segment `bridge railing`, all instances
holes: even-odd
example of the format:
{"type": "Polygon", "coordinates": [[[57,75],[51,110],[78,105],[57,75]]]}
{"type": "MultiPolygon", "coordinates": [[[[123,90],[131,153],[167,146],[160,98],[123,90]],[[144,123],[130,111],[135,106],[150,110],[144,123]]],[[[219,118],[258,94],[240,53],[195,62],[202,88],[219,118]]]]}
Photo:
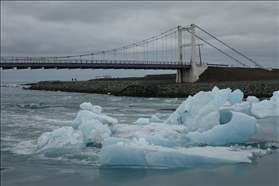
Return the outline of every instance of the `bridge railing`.
{"type": "Polygon", "coordinates": [[[151,64],[170,65],[190,65],[190,62],[185,62],[179,63],[179,62],[159,61],[146,61],[126,60],[88,60],[68,59],[41,59],[23,58],[19,58],[21,59],[15,58],[1,58],[1,63],[86,63],[105,64],[136,64],[140,65],[141,64],[151,64]]]}

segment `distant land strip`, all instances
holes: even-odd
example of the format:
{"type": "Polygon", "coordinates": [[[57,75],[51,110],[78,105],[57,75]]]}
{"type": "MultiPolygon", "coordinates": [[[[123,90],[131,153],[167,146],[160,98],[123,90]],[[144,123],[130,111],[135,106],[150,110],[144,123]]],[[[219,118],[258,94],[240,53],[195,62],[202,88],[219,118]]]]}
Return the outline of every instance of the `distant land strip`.
{"type": "Polygon", "coordinates": [[[150,97],[169,97],[169,98],[193,96],[200,91],[210,91],[215,86],[221,89],[226,88],[231,88],[232,90],[239,89],[244,93],[244,97],[250,96],[254,96],[261,98],[271,97],[274,91],[279,90],[279,70],[277,69],[270,71],[257,68],[235,68],[213,67],[209,67],[200,77],[198,81],[194,83],[175,83],[175,74],[149,75],[139,78],[135,77],[127,78],[120,78],[98,79],[83,81],[41,81],[30,86],[29,90],[59,91],[107,94],[118,96],[150,97]]]}

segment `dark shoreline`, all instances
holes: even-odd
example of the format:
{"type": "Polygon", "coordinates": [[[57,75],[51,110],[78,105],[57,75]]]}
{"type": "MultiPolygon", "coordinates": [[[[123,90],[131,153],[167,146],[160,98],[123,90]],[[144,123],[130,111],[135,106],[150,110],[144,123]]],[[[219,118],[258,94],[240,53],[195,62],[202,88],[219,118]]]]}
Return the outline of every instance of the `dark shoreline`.
{"type": "Polygon", "coordinates": [[[227,88],[231,88],[232,90],[239,89],[244,92],[244,97],[251,96],[255,96],[260,98],[265,97],[271,97],[274,91],[279,90],[279,81],[270,81],[248,82],[230,82],[208,83],[202,83],[190,84],[186,83],[180,84],[138,84],[137,82],[129,81],[124,82],[122,81],[96,81],[92,82],[84,81],[70,82],[46,81],[37,83],[32,86],[28,89],[33,90],[58,91],[71,92],[92,93],[107,94],[118,96],[148,97],[168,97],[172,98],[193,96],[200,91],[211,91],[214,86],[216,86],[220,89],[227,88]]]}
{"type": "Polygon", "coordinates": [[[109,94],[117,96],[149,97],[188,97],[189,95],[193,96],[200,91],[211,91],[214,86],[216,86],[220,89],[231,88],[232,90],[239,89],[244,93],[244,97],[251,96],[255,96],[260,98],[271,97],[274,91],[279,90],[279,70],[268,71],[261,69],[237,68],[226,68],[210,67],[202,74],[197,82],[193,83],[175,83],[175,74],[154,75],[150,75],[140,78],[122,78],[102,79],[83,81],[42,81],[30,86],[30,90],[60,91],[71,92],[94,93],[105,94],[109,94]]]}

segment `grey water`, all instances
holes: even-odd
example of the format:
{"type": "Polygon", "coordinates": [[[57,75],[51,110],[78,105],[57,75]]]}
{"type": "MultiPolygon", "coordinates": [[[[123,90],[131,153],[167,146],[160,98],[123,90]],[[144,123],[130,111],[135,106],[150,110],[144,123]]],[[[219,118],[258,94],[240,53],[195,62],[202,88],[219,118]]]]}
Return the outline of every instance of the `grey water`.
{"type": "MultiPolygon", "coordinates": [[[[226,165],[210,166],[206,165],[192,168],[183,168],[163,169],[148,167],[103,167],[98,164],[98,153],[101,148],[95,147],[88,147],[80,152],[70,153],[44,154],[36,153],[36,141],[41,134],[45,132],[50,132],[58,128],[71,126],[71,123],[75,118],[79,110],[79,105],[84,102],[90,102],[95,105],[100,105],[103,109],[103,113],[117,119],[122,124],[131,124],[141,117],[149,118],[156,113],[171,114],[186,98],[153,98],[119,97],[109,95],[78,93],[39,91],[24,90],[20,87],[12,86],[14,87],[1,87],[1,185],[278,185],[278,149],[274,148],[271,153],[261,157],[252,157],[252,163],[242,163],[226,165]]],[[[273,132],[273,122],[279,118],[269,118],[271,119],[261,120],[261,124],[266,124],[267,128],[244,143],[255,145],[264,148],[265,144],[275,143],[278,144],[278,135],[273,132]]]]}

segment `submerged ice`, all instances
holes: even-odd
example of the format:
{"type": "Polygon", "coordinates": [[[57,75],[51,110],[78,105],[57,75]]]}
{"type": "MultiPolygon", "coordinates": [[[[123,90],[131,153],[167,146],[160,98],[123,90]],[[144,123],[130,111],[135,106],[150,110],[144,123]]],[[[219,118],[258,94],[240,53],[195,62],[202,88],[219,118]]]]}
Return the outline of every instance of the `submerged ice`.
{"type": "MultiPolygon", "coordinates": [[[[157,113],[148,118],[139,118],[134,123],[128,124],[120,124],[117,119],[113,118],[102,113],[102,107],[97,105],[93,105],[89,102],[81,103],[80,110],[72,123],[72,127],[63,127],[50,132],[43,133],[37,140],[37,153],[43,153],[48,152],[53,153],[66,151],[67,152],[84,150],[88,144],[90,144],[102,146],[99,155],[99,164],[104,165],[147,166],[164,167],[189,167],[204,164],[217,164],[222,163],[251,162],[250,158],[255,154],[255,149],[251,148],[245,149],[238,149],[230,147],[230,144],[242,143],[246,141],[264,127],[257,123],[259,118],[279,117],[278,109],[279,91],[275,92],[270,100],[259,101],[259,99],[253,96],[249,96],[246,101],[243,101],[243,93],[238,89],[233,91],[229,88],[220,90],[215,86],[212,91],[206,92],[200,92],[193,96],[189,96],[171,115],[167,116],[164,114],[157,113]]],[[[265,154],[269,150],[261,150],[261,154],[265,154]]]]}

